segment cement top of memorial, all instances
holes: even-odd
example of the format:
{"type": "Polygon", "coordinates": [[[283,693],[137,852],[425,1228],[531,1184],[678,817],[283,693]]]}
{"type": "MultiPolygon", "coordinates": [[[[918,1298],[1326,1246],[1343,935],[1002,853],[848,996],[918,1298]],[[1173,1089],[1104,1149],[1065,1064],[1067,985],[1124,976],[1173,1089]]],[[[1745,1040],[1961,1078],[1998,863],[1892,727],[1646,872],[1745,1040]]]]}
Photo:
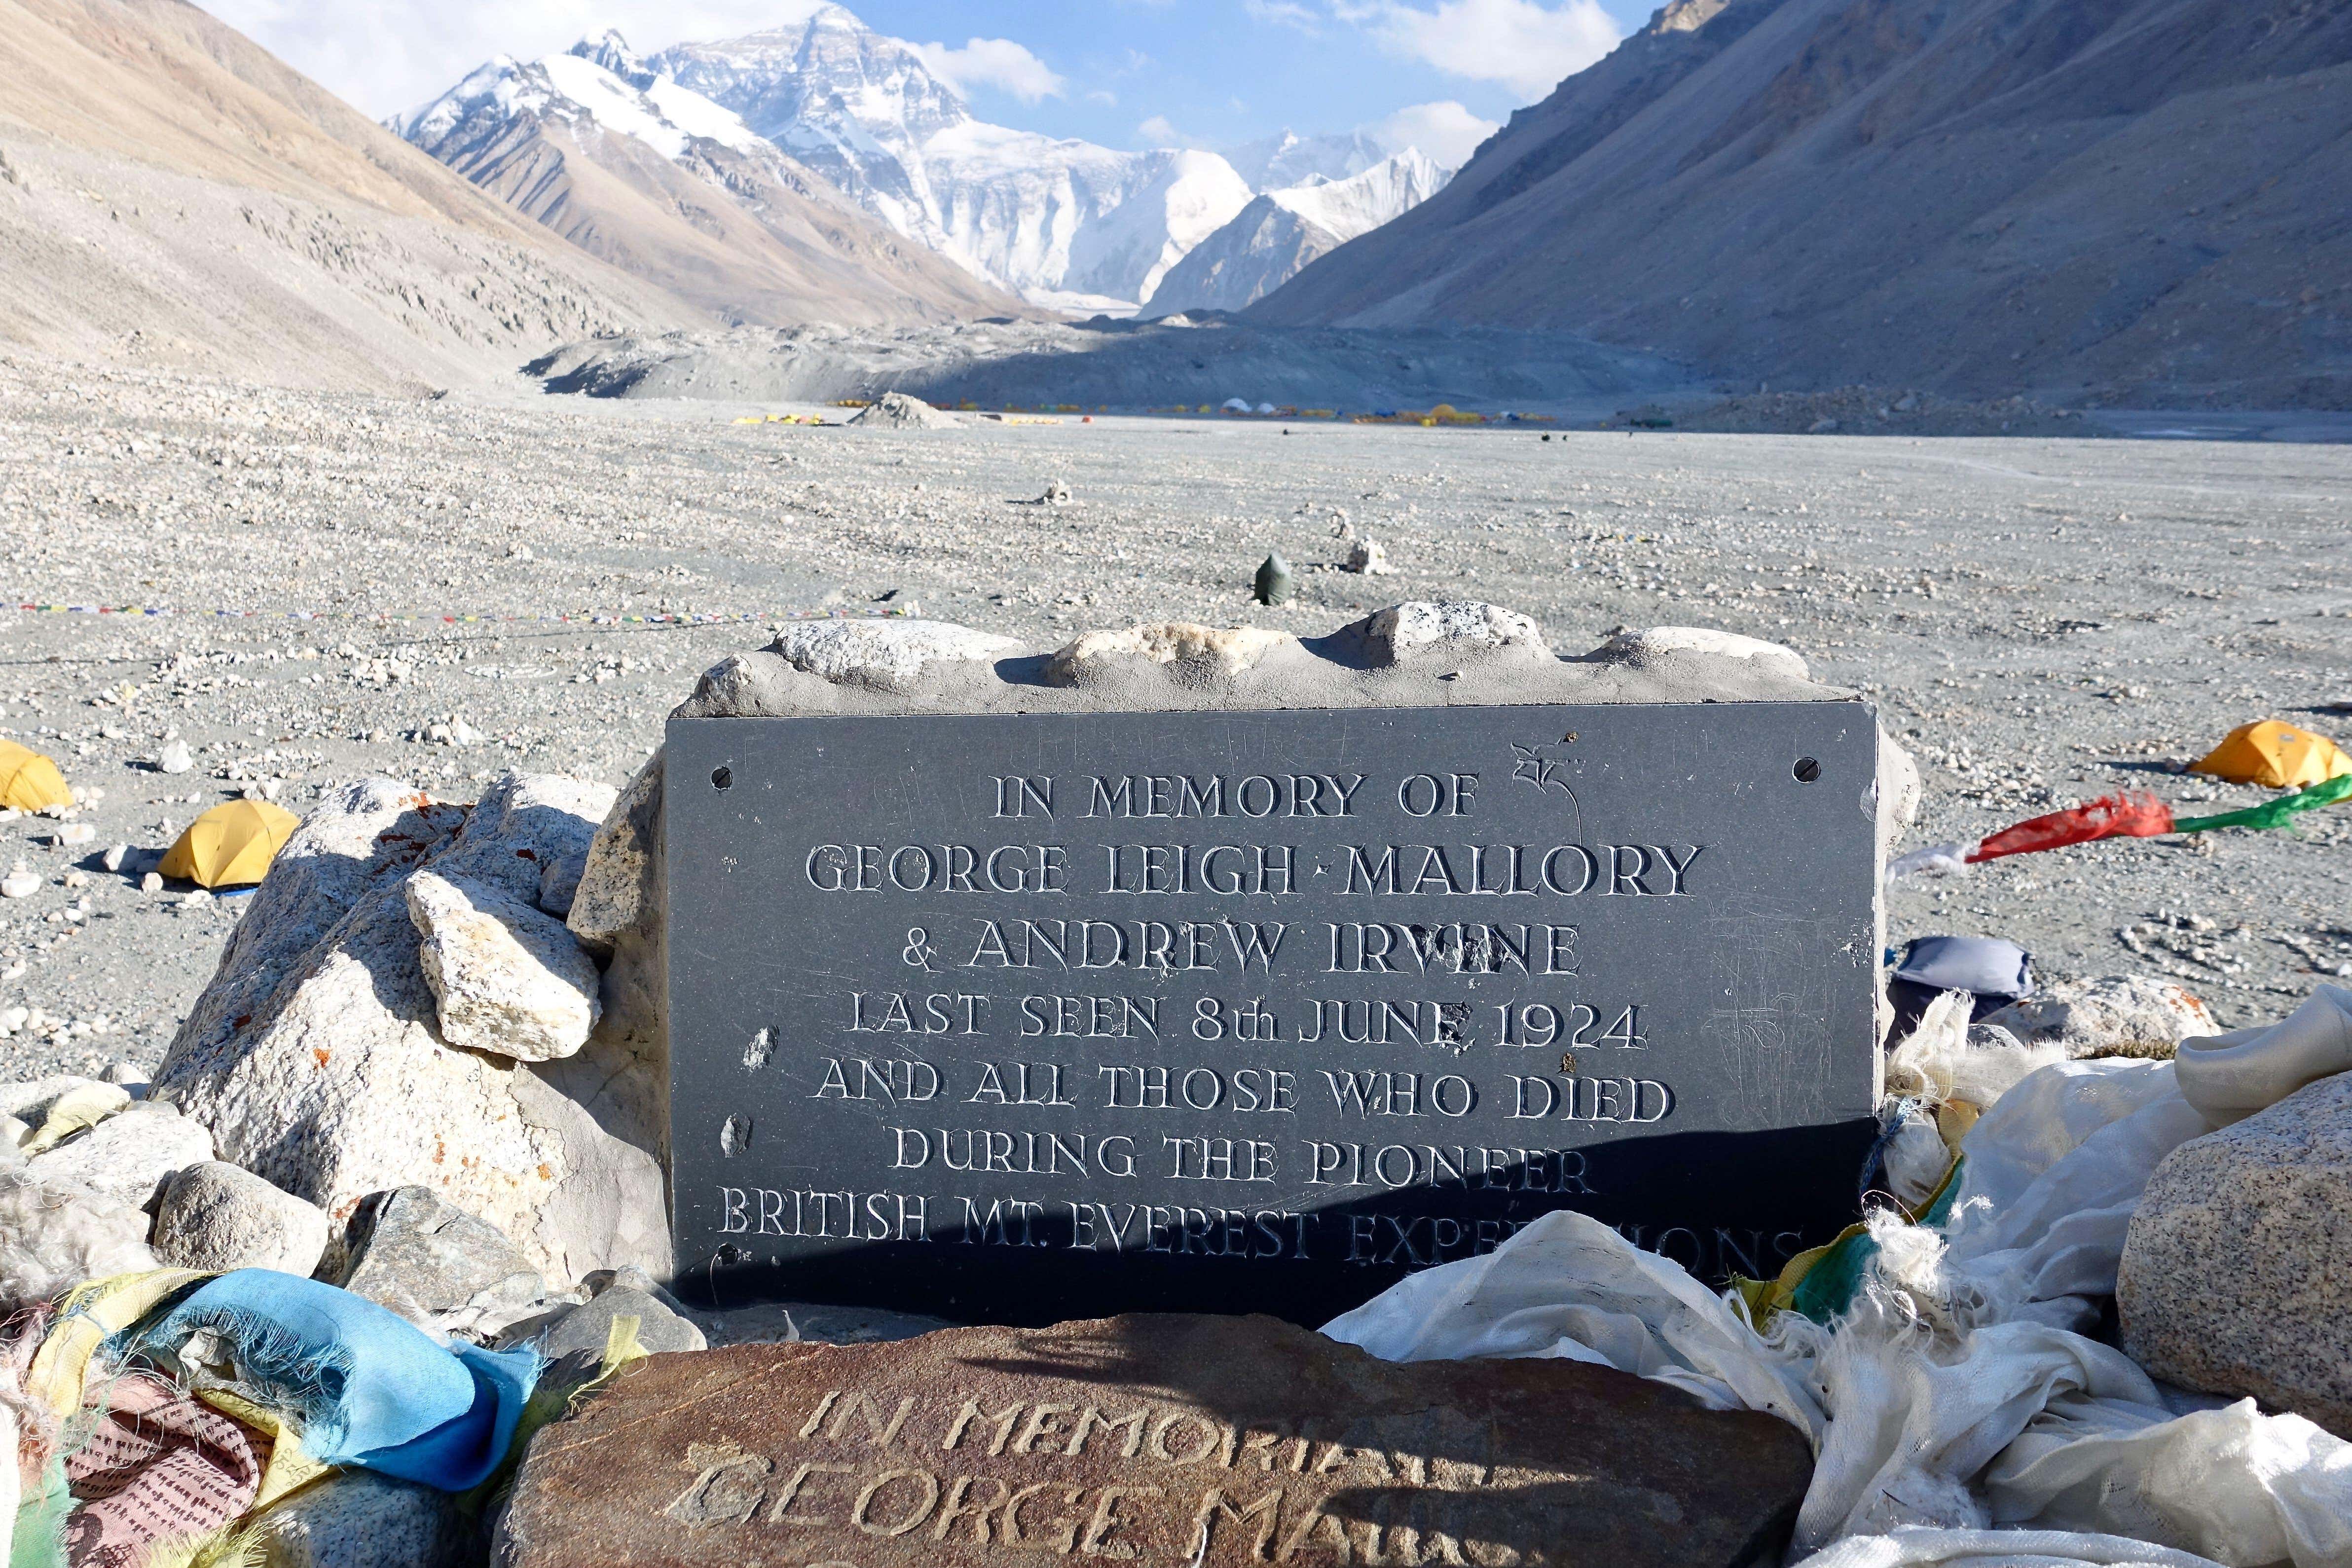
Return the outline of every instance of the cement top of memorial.
{"type": "Polygon", "coordinates": [[[1814,683],[1801,656],[1780,645],[1708,629],[1665,627],[1620,633],[1582,655],[1556,654],[1531,619],[1498,606],[1469,601],[1415,601],[1391,607],[1318,638],[1253,627],[1214,628],[1176,622],[1087,632],[1052,653],[957,624],[917,620],[847,620],[797,623],[764,650],[732,656],[707,673],[674,717],[1034,713],[1855,700],[1856,691],[1814,683]]]}

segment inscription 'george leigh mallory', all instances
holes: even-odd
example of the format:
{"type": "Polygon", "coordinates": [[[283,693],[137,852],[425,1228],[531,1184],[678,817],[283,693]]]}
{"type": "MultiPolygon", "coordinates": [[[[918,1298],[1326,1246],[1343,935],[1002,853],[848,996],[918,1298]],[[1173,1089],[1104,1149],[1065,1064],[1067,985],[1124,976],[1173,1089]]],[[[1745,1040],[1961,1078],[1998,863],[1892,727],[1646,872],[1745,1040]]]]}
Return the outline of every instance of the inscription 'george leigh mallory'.
{"type": "Polygon", "coordinates": [[[1318,1322],[1414,1270],[1481,1253],[1550,1208],[1583,1208],[1706,1276],[1765,1275],[1843,1223],[1836,1199],[1869,1138],[1874,1089],[1874,722],[1859,704],[1740,704],[1137,714],[845,716],[672,721],[667,790],[674,1197],[681,1288],[730,1300],[771,1293],[1031,1322],[1136,1306],[1266,1311],[1318,1322]]]}
{"type": "Polygon", "coordinates": [[[653,1358],[537,1436],[518,1478],[497,1558],[510,1568],[958,1568],[1100,1559],[1148,1568],[1363,1564],[1368,1568],[1717,1567],[1777,1561],[1811,1473],[1806,1440],[1772,1416],[1706,1411],[1688,1395],[1601,1366],[1552,1360],[1395,1364],[1267,1318],[1222,1319],[1170,1315],[1070,1323],[1045,1330],[965,1329],[878,1346],[758,1345],[653,1358]]]}

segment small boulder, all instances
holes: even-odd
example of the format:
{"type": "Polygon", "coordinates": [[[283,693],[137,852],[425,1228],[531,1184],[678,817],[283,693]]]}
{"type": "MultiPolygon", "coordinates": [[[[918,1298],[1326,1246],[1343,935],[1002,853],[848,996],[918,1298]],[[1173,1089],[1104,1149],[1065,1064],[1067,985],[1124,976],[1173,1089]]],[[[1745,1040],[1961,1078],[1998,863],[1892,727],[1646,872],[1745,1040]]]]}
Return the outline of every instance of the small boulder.
{"type": "Polygon", "coordinates": [[[1549,652],[1538,623],[1521,612],[1481,601],[1406,601],[1383,610],[1339,632],[1359,634],[1372,664],[1379,667],[1403,664],[1426,655],[1456,658],[1515,647],[1548,656],[1549,652]]]}
{"type": "Polygon", "coordinates": [[[849,426],[896,429],[954,429],[961,423],[955,416],[909,394],[887,392],[845,422],[849,426]]]}
{"type": "Polygon", "coordinates": [[[79,1185],[116,1202],[144,1210],[166,1178],[182,1170],[215,1158],[214,1138],[204,1125],[170,1104],[144,1101],[134,1103],[75,1137],[27,1161],[26,1171],[45,1182],[79,1185]]]}
{"type": "Polygon", "coordinates": [[[352,1469],[334,1473],[296,1491],[253,1520],[237,1562],[257,1568],[476,1568],[483,1555],[479,1527],[464,1511],[457,1495],[367,1470],[352,1469]]]}
{"type": "Polygon", "coordinates": [[[331,1227],[326,1212],[234,1166],[210,1160],[177,1172],[163,1185],[159,1198],[152,1243],[157,1258],[169,1266],[222,1272],[241,1269],[265,1269],[307,1278],[316,1270],[329,1242],[331,1227]]]}
{"type": "Polygon", "coordinates": [[[446,1203],[426,1187],[408,1186],[375,1195],[360,1206],[346,1242],[347,1259],[337,1283],[423,1326],[445,1331],[470,1328],[486,1322],[509,1320],[544,1294],[545,1282],[526,1256],[498,1228],[446,1203]]]}
{"type": "Polygon", "coordinates": [[[1046,678],[1055,685],[1067,686],[1084,684],[1097,669],[1139,658],[1163,666],[1177,666],[1228,679],[1249,671],[1274,651],[1298,646],[1298,639],[1291,632],[1255,627],[1215,628],[1193,623],[1171,622],[1141,625],[1120,631],[1087,632],[1053,654],[1046,678]]]}
{"type": "Polygon", "coordinates": [[[2344,1311],[2345,1284],[2352,1271],[2352,1071],[2314,1082],[2259,1113],[2176,1147],[2156,1168],[2128,1227],[2116,1288],[2123,1348],[2154,1377],[2224,1396],[2252,1396],[2352,1441],[2352,1320],[2344,1311]]]}
{"type": "Polygon", "coordinates": [[[1713,628],[1657,627],[1620,632],[1589,656],[1599,662],[1653,664],[1677,654],[1696,654],[1748,661],[1794,680],[1811,681],[1810,668],[1802,657],[1784,645],[1713,628]]]}
{"type": "Polygon", "coordinates": [[[598,1354],[606,1347],[614,1321],[625,1316],[636,1318],[635,1342],[648,1353],[700,1351],[708,1347],[704,1333],[676,1308],[676,1303],[641,1270],[609,1270],[587,1281],[595,1292],[589,1301],[532,1325],[520,1325],[500,1342],[501,1349],[512,1343],[530,1343],[551,1362],[573,1354],[598,1354]]]}
{"type": "Polygon", "coordinates": [[[817,621],[796,623],[782,631],[770,648],[798,670],[835,684],[866,684],[896,690],[911,685],[929,662],[993,661],[1021,652],[1022,644],[1013,639],[948,622],[909,619],[817,621]]]}
{"type": "Polygon", "coordinates": [[[404,888],[408,914],[422,940],[418,956],[425,977],[435,996],[440,1036],[450,1046],[492,1052],[520,1061],[540,1061],[572,1055],[585,1044],[600,1011],[600,971],[562,921],[486,883],[451,880],[429,870],[412,876],[404,888]]]}
{"type": "Polygon", "coordinates": [[[1988,1015],[1982,1021],[2007,1029],[2023,1042],[2061,1044],[2071,1060],[2117,1056],[2170,1060],[2183,1038],[2217,1034],[2220,1027],[2200,998],[2175,981],[2145,975],[2063,980],[1988,1015]]]}

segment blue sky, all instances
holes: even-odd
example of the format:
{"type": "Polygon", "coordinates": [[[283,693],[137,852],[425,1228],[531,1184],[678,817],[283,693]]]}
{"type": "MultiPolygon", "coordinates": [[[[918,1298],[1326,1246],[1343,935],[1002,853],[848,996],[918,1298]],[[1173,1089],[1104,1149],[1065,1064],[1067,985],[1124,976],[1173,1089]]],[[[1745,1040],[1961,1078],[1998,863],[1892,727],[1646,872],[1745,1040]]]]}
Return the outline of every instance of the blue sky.
{"type": "MultiPolygon", "coordinates": [[[[1017,5],[954,0],[851,0],[848,7],[878,30],[923,45],[987,120],[1124,148],[1171,142],[1224,147],[1287,128],[1305,133],[1353,130],[1411,110],[1437,135],[1507,117],[1645,19],[1652,5],[1613,0],[1026,0],[1017,5]],[[1420,106],[1460,105],[1467,115],[1420,106]]],[[[370,0],[341,5],[310,0],[202,0],[209,9],[378,118],[429,99],[492,54],[536,55],[560,49],[584,32],[615,25],[641,49],[689,38],[722,38],[806,15],[814,0],[370,0]]]]}

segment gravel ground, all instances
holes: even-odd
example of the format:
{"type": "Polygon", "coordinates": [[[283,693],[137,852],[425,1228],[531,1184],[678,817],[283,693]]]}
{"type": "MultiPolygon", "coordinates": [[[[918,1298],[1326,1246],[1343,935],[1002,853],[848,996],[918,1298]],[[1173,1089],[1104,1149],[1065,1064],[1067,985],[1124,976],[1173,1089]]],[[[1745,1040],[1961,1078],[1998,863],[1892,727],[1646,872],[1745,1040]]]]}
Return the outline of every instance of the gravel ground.
{"type": "MultiPolygon", "coordinates": [[[[1915,843],[1960,839],[2124,785],[2218,810],[2266,794],[2174,775],[2239,722],[2271,716],[2352,737],[2352,446],[2042,439],[1586,434],[1123,419],[903,431],[735,423],[737,405],[457,394],[433,402],[331,395],[0,359],[0,517],[6,602],[163,607],[143,617],[0,610],[0,732],[53,754],[97,802],[77,812],[96,837],[69,846],[48,819],[0,821],[0,861],[38,872],[39,891],[0,904],[0,1008],[39,1010],[0,1046],[5,1077],[158,1059],[243,905],[104,871],[108,845],[161,848],[200,809],[253,788],[299,810],[335,780],[380,770],[462,799],[499,768],[563,770],[618,783],[658,740],[660,718],[705,667],[790,612],[908,608],[1054,644],[1084,629],[1172,617],[1317,632],[1405,597],[1484,597],[1535,614],[1563,652],[1589,647],[1617,625],[1708,624],[1790,643],[1823,678],[1864,687],[1921,762],[1928,801],[1915,843]],[[1244,583],[1269,548],[1301,567],[1298,599],[1277,611],[1251,606],[1244,583]],[[1380,540],[1395,574],[1377,580],[1338,571],[1349,526],[1380,540]],[[695,627],[561,621],[587,614],[722,616],[695,627]],[[174,737],[194,749],[193,770],[165,775],[152,765],[174,737]],[[1069,505],[1035,503],[1052,480],[1070,486],[1069,505]]],[[[2352,962],[2352,807],[2302,832],[2097,844],[1895,892],[1889,935],[2004,934],[2032,948],[2044,975],[2153,970],[2187,977],[2229,1025],[2264,1019],[2352,962]]]]}

